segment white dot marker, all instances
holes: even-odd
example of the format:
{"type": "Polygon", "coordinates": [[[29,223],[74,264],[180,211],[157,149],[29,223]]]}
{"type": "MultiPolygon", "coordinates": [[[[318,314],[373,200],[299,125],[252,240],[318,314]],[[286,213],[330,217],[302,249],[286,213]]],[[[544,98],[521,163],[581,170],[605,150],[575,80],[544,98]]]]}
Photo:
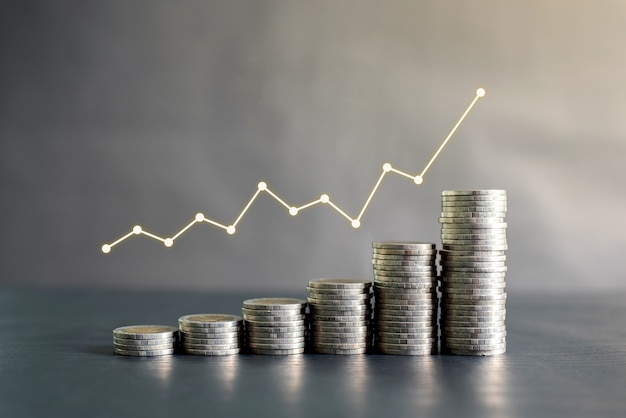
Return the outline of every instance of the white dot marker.
{"type": "Polygon", "coordinates": [[[228,226],[226,230],[228,234],[232,235],[235,234],[236,230],[236,229],[233,225],[229,225],[231,226],[228,226]]]}
{"type": "Polygon", "coordinates": [[[106,254],[110,253],[111,249],[111,246],[108,244],[103,244],[101,248],[102,252],[106,254]]]}
{"type": "Polygon", "coordinates": [[[298,209],[295,207],[290,207],[289,210],[289,214],[292,216],[296,216],[298,213],[298,209]]]}
{"type": "Polygon", "coordinates": [[[173,242],[172,238],[166,238],[164,241],[164,245],[167,247],[172,247],[173,243],[173,242]]]}
{"type": "Polygon", "coordinates": [[[477,88],[476,95],[479,97],[484,97],[486,93],[485,89],[483,88],[479,88],[478,90],[477,88]]]}
{"type": "Polygon", "coordinates": [[[257,188],[258,186],[258,190],[263,191],[267,189],[267,184],[264,182],[259,182],[257,188]]]}
{"type": "Polygon", "coordinates": [[[195,220],[198,222],[203,222],[205,219],[205,215],[204,217],[203,213],[197,213],[195,216],[195,220]]]}
{"type": "Polygon", "coordinates": [[[137,235],[142,233],[142,227],[138,225],[137,225],[133,227],[133,233],[137,235]]]}
{"type": "Polygon", "coordinates": [[[351,221],[351,226],[356,229],[357,228],[359,228],[361,223],[360,222],[360,221],[356,219],[351,221]]]}
{"type": "Polygon", "coordinates": [[[329,201],[329,196],[326,194],[322,194],[320,197],[320,201],[323,203],[328,203],[329,201]]]}
{"type": "Polygon", "coordinates": [[[422,176],[417,175],[417,176],[414,177],[414,183],[418,185],[421,184],[422,184],[423,180],[422,176]]]}
{"type": "Polygon", "coordinates": [[[387,163],[383,164],[383,171],[386,172],[387,172],[391,171],[392,167],[390,163],[387,163]]]}

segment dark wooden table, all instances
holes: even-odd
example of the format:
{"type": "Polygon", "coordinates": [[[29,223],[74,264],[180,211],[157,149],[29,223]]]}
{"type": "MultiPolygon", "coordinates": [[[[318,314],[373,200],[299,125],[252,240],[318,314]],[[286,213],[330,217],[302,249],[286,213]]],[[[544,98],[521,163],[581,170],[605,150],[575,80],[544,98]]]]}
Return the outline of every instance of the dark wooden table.
{"type": "Polygon", "coordinates": [[[490,358],[443,356],[408,357],[375,355],[347,356],[306,355],[287,357],[244,355],[224,357],[201,357],[181,355],[165,358],[128,358],[112,355],[112,329],[118,326],[141,323],[176,324],[179,315],[204,312],[239,313],[242,300],[249,297],[272,296],[306,296],[302,294],[246,294],[156,293],[0,288],[0,417],[161,417],[208,416],[284,417],[329,416],[418,417],[433,416],[470,417],[626,417],[626,294],[561,296],[509,294],[507,309],[508,353],[490,358]]]}

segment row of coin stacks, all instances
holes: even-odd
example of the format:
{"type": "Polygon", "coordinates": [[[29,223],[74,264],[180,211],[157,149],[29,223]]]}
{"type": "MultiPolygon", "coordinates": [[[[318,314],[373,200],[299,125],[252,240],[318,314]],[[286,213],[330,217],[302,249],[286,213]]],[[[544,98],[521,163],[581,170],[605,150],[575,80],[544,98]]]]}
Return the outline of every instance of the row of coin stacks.
{"type": "Polygon", "coordinates": [[[441,274],[437,274],[437,250],[435,242],[374,242],[372,257],[374,280],[327,278],[310,280],[307,285],[308,300],[288,298],[266,298],[250,299],[243,302],[242,315],[210,314],[187,315],[179,318],[179,329],[166,326],[134,326],[118,328],[113,331],[115,354],[131,356],[153,356],[170,355],[179,350],[189,354],[204,355],[229,355],[247,351],[254,354],[275,355],[301,354],[308,350],[319,354],[362,354],[370,352],[399,355],[426,355],[440,352],[461,355],[491,355],[504,353],[506,349],[506,234],[507,196],[504,190],[442,191],[441,236],[443,248],[440,252],[441,274]]]}

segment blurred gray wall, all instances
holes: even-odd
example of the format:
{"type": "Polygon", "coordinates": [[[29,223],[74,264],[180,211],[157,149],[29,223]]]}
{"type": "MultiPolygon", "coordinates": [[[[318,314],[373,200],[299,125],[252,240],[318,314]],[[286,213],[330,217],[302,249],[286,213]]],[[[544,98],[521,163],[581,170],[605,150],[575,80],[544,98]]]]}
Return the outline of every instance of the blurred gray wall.
{"type": "Polygon", "coordinates": [[[509,196],[509,290],[588,290],[625,288],[626,210],[626,2],[558,0],[470,1],[82,1],[0,1],[0,281],[4,284],[34,284],[148,288],[251,289],[263,295],[280,288],[303,291],[307,279],[326,276],[372,277],[370,263],[372,240],[439,240],[440,190],[468,188],[507,188],[509,196]],[[328,207],[315,207],[293,219],[267,195],[259,198],[233,237],[205,224],[192,229],[169,249],[145,237],[133,238],[103,256],[99,246],[128,232],[135,223],[164,236],[174,233],[200,212],[223,223],[231,223],[262,180],[296,206],[326,193],[351,214],[357,214],[385,162],[417,174],[473,97],[477,86],[488,89],[419,187],[397,176],[388,176],[357,231],[328,207]]]}

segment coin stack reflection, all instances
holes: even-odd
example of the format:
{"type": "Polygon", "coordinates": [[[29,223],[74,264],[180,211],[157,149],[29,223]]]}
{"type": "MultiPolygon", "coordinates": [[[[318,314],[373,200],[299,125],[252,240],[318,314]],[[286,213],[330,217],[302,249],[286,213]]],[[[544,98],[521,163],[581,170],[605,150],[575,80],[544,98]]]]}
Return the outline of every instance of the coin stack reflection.
{"type": "Polygon", "coordinates": [[[313,350],[318,353],[325,354],[364,354],[372,347],[371,319],[372,313],[371,299],[372,295],[372,281],[356,279],[323,278],[310,280],[307,287],[311,324],[311,339],[313,350]]]}
{"type": "Polygon", "coordinates": [[[246,344],[251,353],[267,355],[288,355],[304,353],[306,341],[306,301],[301,299],[285,298],[258,298],[244,301],[242,310],[246,331],[246,344]]]}
{"type": "Polygon", "coordinates": [[[113,338],[115,354],[129,356],[153,357],[173,354],[177,346],[178,338],[178,329],[174,327],[158,325],[136,325],[117,328],[113,330],[113,338]]]}
{"type": "Polygon", "coordinates": [[[442,225],[441,282],[442,347],[446,353],[462,355],[494,355],[506,352],[506,333],[505,320],[507,295],[505,291],[506,257],[505,252],[507,248],[505,215],[507,210],[507,198],[505,190],[467,190],[463,191],[442,191],[442,211],[440,221],[442,225]]]}
{"type": "Polygon", "coordinates": [[[198,355],[213,355],[211,356],[239,354],[242,343],[243,320],[240,316],[225,314],[195,314],[180,317],[178,321],[180,331],[182,347],[185,353],[198,355]]]}
{"type": "Polygon", "coordinates": [[[376,346],[381,353],[401,355],[423,355],[437,352],[437,315],[438,303],[436,290],[437,276],[436,258],[437,252],[435,243],[423,242],[374,242],[372,259],[374,274],[376,346]]]}

